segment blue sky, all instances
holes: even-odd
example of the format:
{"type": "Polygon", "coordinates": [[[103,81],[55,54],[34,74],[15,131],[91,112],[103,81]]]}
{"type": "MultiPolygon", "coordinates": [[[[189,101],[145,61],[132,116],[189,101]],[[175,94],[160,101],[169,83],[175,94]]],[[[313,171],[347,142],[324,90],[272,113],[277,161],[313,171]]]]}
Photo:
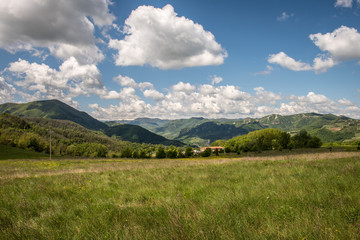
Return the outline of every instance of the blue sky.
{"type": "Polygon", "coordinates": [[[3,0],[0,4],[0,102],[25,102],[46,99],[58,99],[103,120],[133,119],[140,117],[155,117],[171,119],[192,117],[227,118],[260,117],[275,113],[286,115],[308,112],[331,113],[360,119],[360,0],[309,1],[279,0],[230,1],[200,0],[195,1],[129,0],[114,1],[102,0],[55,1],[15,0],[3,0]]]}

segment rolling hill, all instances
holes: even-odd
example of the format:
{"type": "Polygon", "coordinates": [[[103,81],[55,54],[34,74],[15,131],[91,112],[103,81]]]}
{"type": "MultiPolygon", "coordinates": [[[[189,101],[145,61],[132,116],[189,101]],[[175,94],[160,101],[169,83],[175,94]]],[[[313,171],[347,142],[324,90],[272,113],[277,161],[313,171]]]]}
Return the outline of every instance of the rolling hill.
{"type": "Polygon", "coordinates": [[[171,139],[175,139],[179,136],[180,132],[184,130],[185,129],[190,129],[195,127],[201,124],[206,122],[210,122],[211,120],[203,118],[196,118],[195,117],[188,119],[184,119],[172,120],[167,122],[162,126],[155,129],[154,128],[154,132],[167,138],[171,139]]]}
{"type": "Polygon", "coordinates": [[[52,147],[53,154],[62,155],[66,155],[70,150],[74,146],[82,144],[101,144],[107,147],[109,150],[118,151],[130,145],[134,145],[134,144],[110,138],[100,131],[89,130],[78,124],[67,120],[63,120],[40,118],[20,117],[12,115],[3,112],[0,116],[0,144],[31,150],[38,152],[49,152],[50,140],[50,131],[51,129],[52,147]]]}
{"type": "Polygon", "coordinates": [[[175,140],[169,140],[166,138],[162,136],[156,134],[139,126],[127,124],[120,124],[122,125],[118,125],[106,128],[103,132],[110,137],[115,137],[120,140],[133,142],[140,143],[144,143],[161,144],[169,146],[170,145],[178,146],[182,146],[186,145],[179,141],[175,140]]]}
{"type": "Polygon", "coordinates": [[[77,123],[86,128],[93,130],[99,130],[107,128],[107,125],[102,122],[95,119],[85,112],[79,111],[72,107],[58,100],[45,100],[41,101],[38,101],[20,104],[12,103],[6,103],[0,105],[0,113],[8,113],[12,115],[23,117],[28,117],[43,118],[64,120],[68,120],[77,123]]]}
{"type": "Polygon", "coordinates": [[[114,126],[122,124],[128,124],[140,126],[150,131],[155,132],[153,131],[160,127],[161,127],[168,122],[170,121],[156,118],[136,118],[138,119],[130,120],[124,120],[114,121],[110,121],[104,122],[109,126],[114,126]]]}

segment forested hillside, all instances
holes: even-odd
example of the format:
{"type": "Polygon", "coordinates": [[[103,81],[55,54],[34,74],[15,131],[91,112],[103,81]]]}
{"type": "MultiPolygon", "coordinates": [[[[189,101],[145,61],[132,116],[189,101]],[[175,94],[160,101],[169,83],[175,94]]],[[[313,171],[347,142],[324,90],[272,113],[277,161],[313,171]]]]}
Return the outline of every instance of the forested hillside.
{"type": "Polygon", "coordinates": [[[122,124],[110,127],[109,127],[104,130],[104,133],[110,137],[114,137],[120,140],[129,141],[131,142],[142,143],[161,144],[169,146],[169,145],[180,146],[185,146],[182,142],[174,140],[169,140],[164,137],[151,132],[139,126],[127,124],[122,124]]]}
{"type": "MultiPolygon", "coordinates": [[[[126,125],[115,122],[109,122],[110,127],[106,124],[92,117],[86,113],[77,110],[58,100],[46,100],[42,101],[39,101],[22,104],[8,103],[0,105],[0,113],[8,113],[12,115],[23,117],[27,117],[49,119],[69,120],[91,130],[97,130],[105,132],[109,136],[113,136],[120,140],[141,143],[159,144],[180,146],[185,145],[178,141],[170,140],[151,132],[144,128],[134,125],[126,125]]],[[[154,122],[159,122],[159,124],[163,122],[162,120],[139,119],[138,123],[142,122],[149,126],[154,122]]]]}
{"type": "Polygon", "coordinates": [[[22,117],[23,116],[27,117],[44,118],[53,119],[68,120],[79,124],[84,127],[88,129],[97,130],[104,129],[108,126],[102,122],[95,119],[85,112],[81,112],[62,102],[58,100],[44,100],[42,101],[38,101],[20,104],[12,103],[6,103],[0,105],[0,113],[8,113],[13,115],[22,117]]]}
{"type": "Polygon", "coordinates": [[[56,155],[89,156],[104,157],[110,152],[119,152],[126,147],[139,148],[144,148],[151,147],[151,145],[139,144],[117,140],[109,137],[99,131],[95,132],[70,121],[39,118],[22,118],[8,114],[0,114],[0,144],[21,148],[38,152],[44,152],[49,153],[50,149],[50,135],[51,133],[52,153],[56,155]]]}

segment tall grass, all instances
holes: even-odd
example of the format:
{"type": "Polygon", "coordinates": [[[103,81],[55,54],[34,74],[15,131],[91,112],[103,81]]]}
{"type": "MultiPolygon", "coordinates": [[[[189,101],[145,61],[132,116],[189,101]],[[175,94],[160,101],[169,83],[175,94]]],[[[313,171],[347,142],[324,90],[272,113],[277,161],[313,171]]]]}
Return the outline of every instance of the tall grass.
{"type": "Polygon", "coordinates": [[[256,161],[228,160],[217,159],[209,160],[158,160],[133,162],[120,160],[96,162],[80,160],[53,161],[61,165],[50,167],[41,166],[41,161],[31,161],[27,164],[20,161],[0,161],[0,171],[3,176],[0,180],[0,239],[7,239],[201,239],[359,239],[360,233],[360,156],[356,155],[351,157],[339,156],[332,158],[322,154],[312,158],[304,155],[285,158],[281,160],[263,158],[256,161]],[[5,173],[4,168],[15,173],[24,172],[23,176],[5,173]]]}

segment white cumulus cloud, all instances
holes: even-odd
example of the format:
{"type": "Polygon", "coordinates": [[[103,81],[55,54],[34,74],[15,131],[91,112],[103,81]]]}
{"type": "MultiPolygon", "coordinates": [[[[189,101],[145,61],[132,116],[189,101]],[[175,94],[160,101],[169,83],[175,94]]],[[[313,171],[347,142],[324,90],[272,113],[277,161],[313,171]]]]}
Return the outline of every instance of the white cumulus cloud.
{"type": "Polygon", "coordinates": [[[350,28],[345,26],[341,26],[341,27],[335,30],[331,33],[321,34],[323,33],[311,34],[310,38],[314,43],[317,46],[324,52],[329,52],[334,59],[343,61],[352,60],[360,60],[360,33],[354,28],[350,28]]]}
{"type": "Polygon", "coordinates": [[[286,54],[284,52],[280,52],[277,54],[271,54],[268,59],[268,62],[274,64],[278,64],[281,66],[294,71],[308,71],[312,69],[312,68],[309,64],[301,62],[302,61],[297,61],[290,57],[286,54]]]}
{"type": "Polygon", "coordinates": [[[163,69],[180,69],[186,67],[213,65],[217,65],[222,64],[227,56],[226,52],[216,40],[214,36],[211,32],[204,30],[203,26],[184,17],[179,17],[172,6],[168,4],[162,8],[156,8],[152,6],[141,6],[132,12],[125,22],[124,32],[126,35],[123,40],[111,39],[108,46],[119,51],[116,57],[116,65],[124,66],[137,65],[141,66],[146,64],[163,69]]]}
{"type": "Polygon", "coordinates": [[[342,7],[351,8],[353,3],[353,0],[336,0],[335,7],[342,7]]]}
{"type": "Polygon", "coordinates": [[[9,75],[16,77],[13,81],[15,85],[22,88],[27,93],[22,96],[28,100],[49,99],[58,99],[73,105],[78,105],[71,98],[81,95],[89,96],[91,94],[102,95],[106,94],[106,89],[103,84],[100,72],[95,64],[80,65],[74,57],[71,57],[62,64],[59,68],[59,70],[54,69],[45,64],[31,63],[25,60],[21,59],[10,64],[6,71],[9,75]]]}
{"type": "Polygon", "coordinates": [[[318,56],[314,58],[312,67],[310,64],[295,60],[282,51],[277,54],[271,54],[268,58],[268,62],[274,64],[278,64],[283,67],[295,71],[314,71],[317,73],[325,72],[329,69],[342,62],[352,60],[356,60],[360,61],[360,34],[357,29],[344,26],[334,30],[333,32],[324,34],[320,33],[308,35],[309,37],[322,52],[318,56]]]}
{"type": "Polygon", "coordinates": [[[0,103],[4,103],[12,101],[14,98],[15,93],[16,95],[16,90],[14,86],[11,84],[6,82],[4,78],[0,76],[0,103]]]}
{"type": "Polygon", "coordinates": [[[143,93],[146,98],[150,98],[155,101],[159,101],[164,99],[165,97],[163,93],[161,93],[154,89],[145,89],[143,93]]]}
{"type": "Polygon", "coordinates": [[[172,89],[177,92],[183,92],[187,94],[190,94],[194,92],[196,88],[195,86],[190,84],[191,83],[186,83],[181,82],[177,83],[178,84],[172,86],[172,89]]]}
{"type": "Polygon", "coordinates": [[[74,1],[68,0],[64,0],[60,1],[56,0],[2,0],[0,3],[0,47],[12,52],[23,50],[39,53],[37,49],[46,48],[54,55],[59,58],[65,60],[72,56],[82,63],[94,63],[102,60],[104,57],[100,50],[96,45],[96,40],[94,36],[95,25],[99,27],[110,25],[115,18],[109,11],[108,6],[109,0],[78,0],[74,1]]]}

